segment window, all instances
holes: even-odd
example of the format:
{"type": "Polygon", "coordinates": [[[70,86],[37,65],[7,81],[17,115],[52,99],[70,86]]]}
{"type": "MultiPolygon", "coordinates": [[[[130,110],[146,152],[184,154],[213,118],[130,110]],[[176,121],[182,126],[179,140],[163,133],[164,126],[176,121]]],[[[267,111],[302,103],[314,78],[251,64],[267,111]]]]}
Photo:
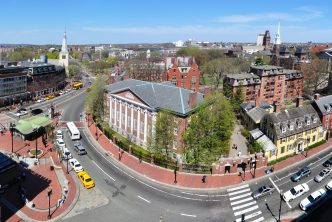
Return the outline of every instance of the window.
{"type": "Polygon", "coordinates": [[[313,119],[313,123],[316,123],[317,121],[317,117],[314,117],[313,119]]]}
{"type": "Polygon", "coordinates": [[[284,125],[282,128],[282,133],[285,133],[286,131],[286,127],[284,125]]]}
{"type": "Polygon", "coordinates": [[[133,121],[133,129],[136,130],[137,130],[137,120],[135,118],[133,121]]]}
{"type": "Polygon", "coordinates": [[[281,149],[280,153],[283,154],[285,151],[285,146],[282,146],[281,149]]]}
{"type": "Polygon", "coordinates": [[[131,116],[128,116],[127,119],[127,125],[129,129],[131,126],[131,116]]]}
{"type": "Polygon", "coordinates": [[[312,138],[312,142],[315,142],[316,138],[315,134],[312,138]]]}
{"type": "Polygon", "coordinates": [[[307,125],[310,125],[310,119],[307,119],[307,125]]]}
{"type": "Polygon", "coordinates": [[[116,117],[118,122],[120,118],[121,117],[119,117],[120,115],[119,111],[116,111],[116,117]]]}
{"type": "Polygon", "coordinates": [[[302,126],[302,122],[300,120],[298,123],[298,127],[301,128],[302,126]]]}
{"type": "Polygon", "coordinates": [[[290,130],[291,132],[294,128],[293,124],[290,124],[290,130]]]}
{"type": "Polygon", "coordinates": [[[292,145],[290,144],[288,145],[287,146],[287,151],[293,150],[292,149],[292,145]]]}

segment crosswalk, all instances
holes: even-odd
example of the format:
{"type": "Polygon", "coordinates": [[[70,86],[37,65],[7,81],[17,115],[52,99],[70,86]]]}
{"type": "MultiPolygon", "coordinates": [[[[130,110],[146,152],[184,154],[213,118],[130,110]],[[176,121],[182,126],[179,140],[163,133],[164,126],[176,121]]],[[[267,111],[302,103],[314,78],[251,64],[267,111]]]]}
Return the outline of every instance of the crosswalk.
{"type": "Polygon", "coordinates": [[[257,222],[264,221],[264,216],[263,218],[262,213],[259,209],[259,205],[258,207],[256,200],[253,199],[251,195],[252,192],[247,183],[246,185],[238,186],[240,187],[231,188],[227,190],[231,206],[233,210],[235,218],[236,218],[235,222],[240,222],[244,221],[249,222],[257,222]]]}

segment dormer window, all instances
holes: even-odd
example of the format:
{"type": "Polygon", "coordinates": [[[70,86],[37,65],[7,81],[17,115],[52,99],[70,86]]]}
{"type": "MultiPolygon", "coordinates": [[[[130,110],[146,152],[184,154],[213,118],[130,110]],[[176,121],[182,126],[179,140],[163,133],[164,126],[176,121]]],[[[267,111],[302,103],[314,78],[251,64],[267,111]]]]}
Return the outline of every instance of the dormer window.
{"type": "Polygon", "coordinates": [[[309,125],[310,125],[310,119],[308,117],[306,120],[306,124],[309,125]]]}
{"type": "Polygon", "coordinates": [[[298,124],[298,128],[301,128],[302,126],[302,122],[300,121],[299,120],[297,126],[298,124]]]}
{"type": "Polygon", "coordinates": [[[326,105],[324,106],[327,112],[330,112],[330,106],[328,105],[326,105]]]}
{"type": "Polygon", "coordinates": [[[294,130],[294,125],[292,124],[291,123],[289,129],[290,127],[290,131],[294,130]]]}
{"type": "Polygon", "coordinates": [[[313,117],[313,123],[316,123],[317,121],[317,117],[313,117]]]}
{"type": "Polygon", "coordinates": [[[286,127],[284,126],[282,126],[282,133],[285,133],[286,131],[286,127]]]}

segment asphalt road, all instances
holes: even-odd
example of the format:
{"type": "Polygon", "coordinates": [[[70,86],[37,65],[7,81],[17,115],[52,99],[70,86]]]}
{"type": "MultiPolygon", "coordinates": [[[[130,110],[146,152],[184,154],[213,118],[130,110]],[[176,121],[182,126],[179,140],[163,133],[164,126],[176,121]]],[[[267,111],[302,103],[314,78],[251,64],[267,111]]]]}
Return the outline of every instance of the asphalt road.
{"type": "MultiPolygon", "coordinates": [[[[81,142],[88,151],[88,155],[82,156],[78,156],[72,151],[73,142],[66,137],[67,146],[71,149],[74,157],[78,159],[86,170],[92,177],[95,181],[96,185],[110,201],[108,205],[90,210],[69,219],[67,221],[155,221],[159,221],[162,215],[162,221],[241,221],[241,217],[248,221],[277,221],[279,212],[280,196],[278,191],[282,190],[284,192],[298,184],[291,181],[290,176],[303,166],[309,165],[312,170],[310,177],[304,178],[300,183],[306,182],[310,188],[309,192],[290,203],[286,203],[282,200],[282,206],[281,210],[282,218],[297,216],[302,217],[306,215],[298,206],[299,202],[314,191],[324,186],[331,179],[326,179],[320,183],[313,182],[313,177],[317,175],[323,168],[322,163],[331,156],[330,150],[320,155],[306,161],[295,167],[290,167],[283,171],[275,174],[272,174],[249,183],[243,183],[227,190],[205,191],[190,191],[173,188],[165,187],[148,180],[143,176],[139,176],[130,172],[126,172],[117,161],[107,157],[96,149],[83,132],[81,142]],[[250,194],[261,186],[267,184],[272,184],[277,190],[271,195],[267,196],[256,201],[252,200],[250,194]]],[[[85,93],[77,96],[72,95],[70,100],[66,101],[56,106],[60,109],[66,110],[61,118],[65,121],[79,121],[81,112],[83,111],[83,105],[85,93]]],[[[322,205],[323,209],[331,207],[322,205]]]]}

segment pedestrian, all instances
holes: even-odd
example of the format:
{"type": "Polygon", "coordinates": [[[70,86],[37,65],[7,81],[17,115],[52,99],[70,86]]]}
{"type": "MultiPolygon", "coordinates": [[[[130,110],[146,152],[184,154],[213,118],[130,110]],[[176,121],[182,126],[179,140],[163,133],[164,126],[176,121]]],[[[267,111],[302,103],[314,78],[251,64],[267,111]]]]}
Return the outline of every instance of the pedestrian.
{"type": "Polygon", "coordinates": [[[238,154],[239,158],[241,155],[241,151],[239,151],[238,154]]]}
{"type": "Polygon", "coordinates": [[[235,150],[237,150],[237,145],[235,145],[235,150]]]}
{"type": "Polygon", "coordinates": [[[206,183],[206,175],[203,175],[202,178],[202,183],[206,183]]]}
{"type": "Polygon", "coordinates": [[[211,167],[210,167],[210,172],[211,176],[213,172],[213,168],[211,167]]]}

